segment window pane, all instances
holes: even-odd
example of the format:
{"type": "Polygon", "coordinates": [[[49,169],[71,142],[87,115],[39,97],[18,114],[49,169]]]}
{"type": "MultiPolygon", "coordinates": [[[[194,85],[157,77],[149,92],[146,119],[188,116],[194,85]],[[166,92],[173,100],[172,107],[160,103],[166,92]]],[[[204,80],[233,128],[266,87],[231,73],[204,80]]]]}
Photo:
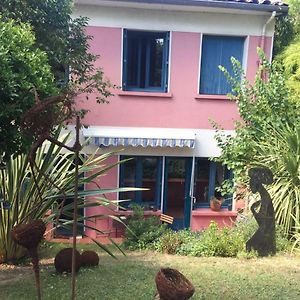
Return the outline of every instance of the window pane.
{"type": "Polygon", "coordinates": [[[139,41],[140,40],[132,38],[128,44],[128,51],[127,58],[128,64],[127,62],[128,67],[127,72],[127,81],[128,85],[135,86],[139,85],[138,84],[138,74],[139,56],[139,52],[140,48],[139,45],[139,41]]]}
{"type": "MultiPolygon", "coordinates": [[[[136,160],[134,157],[133,159],[126,162],[122,164],[122,169],[123,167],[122,174],[123,178],[121,178],[122,182],[122,187],[136,187],[136,160]]],[[[124,193],[120,193],[120,198],[121,200],[130,199],[135,200],[135,192],[122,192],[124,193]]],[[[124,205],[127,205],[125,202],[124,205]]],[[[122,202],[121,205],[123,205],[122,202]]]]}
{"type": "Polygon", "coordinates": [[[163,61],[163,57],[164,39],[162,38],[154,38],[151,40],[150,47],[150,71],[149,86],[154,87],[160,87],[162,84],[162,75],[163,61]]]}
{"type": "Polygon", "coordinates": [[[209,201],[208,197],[209,177],[210,162],[207,160],[202,159],[198,159],[196,162],[195,179],[195,188],[194,193],[196,200],[196,202],[200,204],[203,203],[208,203],[209,201]]]}
{"type": "Polygon", "coordinates": [[[215,185],[216,187],[221,186],[225,178],[225,170],[224,166],[220,163],[217,163],[216,168],[216,172],[215,185]]]}
{"type": "Polygon", "coordinates": [[[163,55],[167,55],[167,33],[163,32],[157,32],[135,31],[128,30],[125,38],[127,38],[127,42],[124,49],[124,61],[127,61],[124,65],[124,71],[126,74],[126,79],[125,86],[130,90],[151,89],[149,90],[161,91],[165,89],[167,75],[163,73],[167,72],[166,63],[163,55]]]}
{"type": "Polygon", "coordinates": [[[157,165],[158,159],[156,158],[142,158],[142,170],[143,168],[142,175],[142,186],[143,188],[147,188],[150,190],[146,191],[142,191],[142,202],[155,202],[156,198],[156,190],[158,182],[157,181],[157,172],[158,172],[157,168],[158,164],[157,165]]]}

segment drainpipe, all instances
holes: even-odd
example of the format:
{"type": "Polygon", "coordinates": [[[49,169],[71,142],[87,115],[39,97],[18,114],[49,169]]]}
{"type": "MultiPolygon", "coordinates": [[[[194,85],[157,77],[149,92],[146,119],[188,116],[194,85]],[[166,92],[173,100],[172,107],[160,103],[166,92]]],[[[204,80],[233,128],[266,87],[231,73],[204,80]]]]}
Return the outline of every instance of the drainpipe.
{"type": "Polygon", "coordinates": [[[266,28],[269,23],[276,17],[276,11],[273,11],[270,17],[266,22],[263,27],[262,32],[262,36],[261,40],[260,47],[263,51],[265,54],[265,42],[266,28]]]}

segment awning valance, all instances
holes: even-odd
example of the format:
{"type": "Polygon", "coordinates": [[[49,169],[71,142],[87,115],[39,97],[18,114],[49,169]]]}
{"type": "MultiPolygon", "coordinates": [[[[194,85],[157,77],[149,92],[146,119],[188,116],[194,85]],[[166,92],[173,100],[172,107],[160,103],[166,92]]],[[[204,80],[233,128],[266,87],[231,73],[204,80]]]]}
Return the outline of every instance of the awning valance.
{"type": "Polygon", "coordinates": [[[194,148],[195,142],[195,132],[188,129],[160,128],[144,128],[122,127],[108,127],[94,126],[82,130],[85,138],[91,138],[94,144],[98,146],[131,146],[135,147],[139,146],[146,147],[177,147],[184,148],[182,147],[194,148]]]}

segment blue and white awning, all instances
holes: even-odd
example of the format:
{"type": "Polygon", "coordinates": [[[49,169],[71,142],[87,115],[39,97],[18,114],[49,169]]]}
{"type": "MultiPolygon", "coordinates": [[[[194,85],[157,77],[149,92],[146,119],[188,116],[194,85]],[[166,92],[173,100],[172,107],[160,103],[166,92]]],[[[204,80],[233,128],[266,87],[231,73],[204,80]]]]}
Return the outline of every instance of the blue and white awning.
{"type": "Polygon", "coordinates": [[[184,148],[182,147],[194,148],[195,144],[195,133],[190,130],[186,129],[160,128],[143,128],[121,127],[106,127],[94,126],[83,130],[84,137],[91,139],[96,146],[121,146],[125,147],[130,146],[136,147],[140,146],[145,147],[177,147],[184,148]]]}

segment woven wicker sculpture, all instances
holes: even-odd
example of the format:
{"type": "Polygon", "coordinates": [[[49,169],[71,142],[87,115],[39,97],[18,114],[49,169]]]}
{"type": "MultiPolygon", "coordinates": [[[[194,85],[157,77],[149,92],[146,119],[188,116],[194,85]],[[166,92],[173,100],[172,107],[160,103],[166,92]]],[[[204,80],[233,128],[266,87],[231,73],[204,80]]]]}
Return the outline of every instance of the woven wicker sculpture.
{"type": "MultiPolygon", "coordinates": [[[[62,272],[71,273],[72,271],[72,248],[65,248],[58,252],[55,258],[54,262],[55,268],[58,273],[64,273],[62,272]]],[[[75,254],[75,271],[78,272],[80,268],[81,264],[81,256],[80,254],[76,249],[75,254]]]]}
{"type": "Polygon", "coordinates": [[[14,227],[12,231],[12,236],[14,241],[19,245],[25,247],[28,251],[32,259],[33,268],[35,275],[37,291],[38,295],[38,299],[41,299],[40,276],[39,278],[39,262],[37,248],[39,244],[42,239],[46,229],[45,223],[41,220],[35,220],[28,224],[20,224],[14,227]]]}
{"type": "Polygon", "coordinates": [[[178,271],[174,269],[168,268],[162,268],[157,274],[155,279],[158,292],[160,300],[186,300],[192,297],[195,291],[194,287],[190,281],[182,274],[178,271]]]}

